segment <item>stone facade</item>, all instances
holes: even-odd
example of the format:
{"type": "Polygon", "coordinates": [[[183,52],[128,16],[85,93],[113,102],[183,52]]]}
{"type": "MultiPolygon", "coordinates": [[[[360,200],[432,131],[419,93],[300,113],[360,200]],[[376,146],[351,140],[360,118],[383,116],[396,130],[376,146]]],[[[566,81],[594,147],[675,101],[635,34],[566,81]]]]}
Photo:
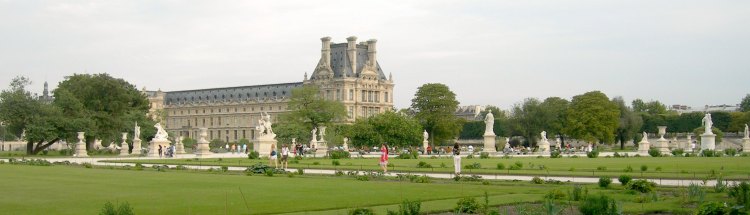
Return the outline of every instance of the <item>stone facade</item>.
{"type": "Polygon", "coordinates": [[[340,101],[345,105],[349,115],[348,121],[352,122],[359,117],[366,117],[393,109],[393,82],[391,77],[386,78],[376,59],[376,39],[356,44],[356,37],[347,37],[347,43],[333,44],[328,36],[322,39],[321,59],[309,78],[306,73],[302,82],[206,89],[164,92],[160,91],[142,91],[148,96],[151,103],[150,115],[156,119],[161,113],[162,122],[166,130],[177,136],[199,139],[199,128],[208,128],[207,140],[220,139],[226,142],[236,142],[242,139],[256,140],[258,135],[255,129],[263,111],[270,114],[273,121],[277,120],[280,113],[288,112],[287,107],[292,90],[307,84],[314,84],[320,87],[322,97],[327,99],[340,101]]]}

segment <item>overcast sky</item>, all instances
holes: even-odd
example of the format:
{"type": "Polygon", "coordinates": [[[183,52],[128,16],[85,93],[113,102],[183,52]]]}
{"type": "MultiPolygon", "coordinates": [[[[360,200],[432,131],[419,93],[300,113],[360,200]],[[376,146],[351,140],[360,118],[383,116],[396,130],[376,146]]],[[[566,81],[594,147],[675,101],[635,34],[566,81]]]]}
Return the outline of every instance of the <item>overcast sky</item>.
{"type": "Polygon", "coordinates": [[[701,107],[707,104],[737,104],[750,88],[750,1],[631,1],[517,1],[161,1],[0,1],[0,88],[5,89],[12,78],[21,74],[31,78],[33,91],[41,93],[43,81],[48,81],[52,89],[68,75],[75,73],[106,73],[125,79],[139,88],[160,89],[167,91],[293,82],[302,81],[305,72],[312,73],[320,56],[320,37],[331,36],[336,44],[346,42],[346,37],[354,35],[361,40],[378,39],[378,60],[386,75],[392,72],[395,82],[395,101],[398,108],[408,107],[417,87],[426,83],[445,83],[455,92],[461,105],[488,104],[506,108],[528,97],[544,98],[554,96],[567,98],[593,90],[601,90],[609,96],[623,96],[627,101],[637,98],[701,107]]]}

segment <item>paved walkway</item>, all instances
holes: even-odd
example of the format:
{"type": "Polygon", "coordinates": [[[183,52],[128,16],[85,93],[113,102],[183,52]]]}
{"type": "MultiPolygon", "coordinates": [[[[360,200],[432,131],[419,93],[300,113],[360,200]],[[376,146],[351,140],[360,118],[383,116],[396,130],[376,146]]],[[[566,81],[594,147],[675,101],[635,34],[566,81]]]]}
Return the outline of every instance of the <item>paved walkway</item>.
{"type": "MultiPolygon", "coordinates": [[[[182,154],[172,158],[144,157],[83,157],[85,158],[71,157],[43,158],[34,157],[38,159],[44,159],[53,162],[59,162],[68,161],[72,163],[88,163],[99,166],[117,166],[134,165],[138,160],[179,159],[187,159],[198,158],[193,154],[182,154]],[[119,161],[123,163],[101,162],[103,161],[119,161]]],[[[482,179],[493,180],[509,180],[530,181],[535,177],[539,177],[545,180],[551,179],[565,182],[584,183],[598,183],[599,177],[581,177],[559,176],[535,176],[513,175],[507,175],[471,174],[481,176],[482,179]]],[[[668,186],[687,186],[691,184],[703,184],[703,180],[679,179],[646,179],[659,185],[668,186]]],[[[424,175],[435,178],[449,179],[454,177],[455,175],[451,173],[418,173],[412,172],[409,174],[424,175]]],[[[221,154],[214,154],[200,158],[246,158],[245,154],[237,154],[223,153],[221,154]]],[[[323,169],[311,169],[304,169],[305,174],[320,174],[331,175],[335,174],[335,170],[323,169]]],[[[193,169],[206,170],[210,168],[220,168],[220,166],[212,166],[182,165],[189,169],[193,169]]],[[[233,167],[229,166],[229,171],[244,171],[247,167],[233,167]]],[[[717,180],[710,180],[706,182],[705,186],[714,186],[717,180]]],[[[388,172],[386,176],[395,176],[398,174],[407,174],[398,172],[388,172]]],[[[379,155],[366,155],[363,157],[378,157],[379,155]]],[[[149,167],[156,164],[140,163],[149,167]]],[[[613,183],[620,183],[616,178],[612,178],[613,183]]],[[[286,169],[288,171],[293,172],[297,169],[286,169]]],[[[167,165],[172,168],[178,165],[167,165]]],[[[360,175],[366,173],[360,171],[360,175]]],[[[535,157],[538,155],[529,155],[535,157]]],[[[9,159],[1,159],[6,161],[9,159]]]]}

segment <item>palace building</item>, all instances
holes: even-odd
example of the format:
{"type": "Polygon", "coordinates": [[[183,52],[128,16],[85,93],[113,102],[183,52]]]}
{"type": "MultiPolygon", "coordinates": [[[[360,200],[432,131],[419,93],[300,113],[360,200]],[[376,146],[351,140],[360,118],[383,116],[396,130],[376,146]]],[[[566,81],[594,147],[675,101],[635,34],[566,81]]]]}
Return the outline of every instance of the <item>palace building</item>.
{"type": "Polygon", "coordinates": [[[242,139],[254,140],[257,134],[255,129],[263,111],[271,115],[272,120],[276,121],[278,115],[288,111],[287,105],[293,89],[309,84],[317,85],[320,89],[321,96],[326,99],[341,101],[348,112],[348,122],[352,122],[358,118],[371,116],[380,113],[393,110],[393,81],[391,76],[386,77],[377,61],[376,40],[373,39],[356,44],[357,37],[347,37],[347,43],[331,44],[331,37],[323,37],[322,41],[321,58],[309,78],[305,72],[303,82],[296,82],[260,85],[177,91],[144,91],[151,103],[150,115],[154,117],[159,116],[165,129],[175,135],[197,139],[199,128],[208,128],[208,139],[220,139],[226,142],[236,142],[242,139]]]}

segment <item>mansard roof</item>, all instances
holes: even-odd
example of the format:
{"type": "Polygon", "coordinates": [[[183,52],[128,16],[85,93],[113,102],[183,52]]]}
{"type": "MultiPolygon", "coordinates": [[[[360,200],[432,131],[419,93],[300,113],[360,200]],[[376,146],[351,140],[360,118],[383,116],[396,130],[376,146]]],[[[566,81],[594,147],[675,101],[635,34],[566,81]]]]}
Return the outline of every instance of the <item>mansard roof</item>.
{"type": "Polygon", "coordinates": [[[192,90],[166,92],[164,102],[166,105],[175,104],[185,104],[205,102],[231,102],[255,100],[258,101],[268,99],[283,99],[291,97],[291,90],[302,86],[303,82],[294,82],[292,83],[288,83],[261,85],[245,86],[221,88],[202,89],[192,90]]]}
{"type": "MultiPolygon", "coordinates": [[[[368,52],[368,46],[363,44],[357,44],[356,47],[356,57],[357,65],[356,72],[352,70],[347,51],[347,43],[341,43],[337,44],[331,44],[331,66],[334,73],[334,77],[337,78],[343,77],[344,73],[348,77],[357,77],[362,71],[366,64],[369,59],[368,52]]],[[[379,64],[376,61],[376,69],[380,80],[387,80],[387,79],[379,64]]],[[[316,76],[314,72],[311,79],[315,79],[316,76]]]]}

